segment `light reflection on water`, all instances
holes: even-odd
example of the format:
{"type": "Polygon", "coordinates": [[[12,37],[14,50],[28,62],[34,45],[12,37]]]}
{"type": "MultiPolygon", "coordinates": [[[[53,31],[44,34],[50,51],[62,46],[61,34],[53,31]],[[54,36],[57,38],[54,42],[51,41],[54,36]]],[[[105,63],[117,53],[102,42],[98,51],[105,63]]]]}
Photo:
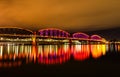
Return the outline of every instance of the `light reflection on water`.
{"type": "Polygon", "coordinates": [[[89,58],[90,54],[90,45],[72,45],[71,50],[72,48],[72,53],[74,57],[75,60],[84,60],[88,58],[89,58]]]}
{"type": "Polygon", "coordinates": [[[87,59],[91,56],[96,59],[100,57],[105,55],[108,51],[112,51],[116,52],[115,51],[119,52],[120,50],[120,45],[107,45],[103,44],[93,45],[71,45],[67,44],[59,45],[36,45],[38,46],[32,45],[27,45],[21,44],[23,45],[15,44],[0,44],[0,67],[5,67],[20,66],[23,62],[24,59],[25,61],[25,63],[30,63],[32,62],[42,64],[60,64],[65,62],[69,60],[70,60],[71,56],[72,56],[74,60],[82,61],[87,59]]]}
{"type": "Polygon", "coordinates": [[[97,58],[101,56],[106,54],[106,45],[91,45],[90,49],[91,47],[91,53],[93,58],[97,58]]]}

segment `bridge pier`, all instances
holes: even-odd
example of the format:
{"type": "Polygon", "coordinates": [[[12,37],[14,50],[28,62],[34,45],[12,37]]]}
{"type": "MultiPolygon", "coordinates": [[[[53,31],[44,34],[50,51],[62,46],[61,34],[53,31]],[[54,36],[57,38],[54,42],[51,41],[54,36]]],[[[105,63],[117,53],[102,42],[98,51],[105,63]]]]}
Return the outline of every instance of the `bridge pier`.
{"type": "Polygon", "coordinates": [[[36,45],[36,32],[34,32],[34,35],[32,37],[32,45],[36,45]]]}

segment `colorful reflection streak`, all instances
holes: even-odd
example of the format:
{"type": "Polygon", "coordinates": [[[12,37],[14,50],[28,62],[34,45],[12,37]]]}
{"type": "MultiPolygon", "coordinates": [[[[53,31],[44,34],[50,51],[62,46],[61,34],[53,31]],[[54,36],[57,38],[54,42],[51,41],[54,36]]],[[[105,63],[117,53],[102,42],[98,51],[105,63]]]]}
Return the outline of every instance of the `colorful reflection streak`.
{"type": "Polygon", "coordinates": [[[23,46],[25,45],[22,45],[18,46],[20,45],[10,44],[0,44],[0,67],[6,67],[19,66],[23,63],[22,62],[21,58],[25,58],[26,57],[26,53],[28,52],[24,52],[26,47],[23,46]]]}
{"type": "Polygon", "coordinates": [[[117,45],[118,52],[120,52],[120,45],[117,45]]]}
{"type": "MultiPolygon", "coordinates": [[[[112,46],[113,48],[113,46],[113,45],[98,44],[96,45],[71,45],[67,44],[55,45],[29,45],[19,44],[21,45],[17,44],[11,43],[9,44],[0,44],[0,67],[10,67],[19,66],[24,63],[31,63],[48,64],[60,64],[65,62],[69,60],[70,60],[71,55],[73,56],[74,60],[82,61],[87,59],[91,56],[96,59],[97,58],[101,57],[101,56],[106,54],[106,51],[110,51],[112,49],[108,47],[112,46]]],[[[118,45],[114,46],[114,47],[116,47],[119,52],[120,50],[120,45],[118,45]]]]}
{"type": "Polygon", "coordinates": [[[92,57],[95,58],[97,58],[101,56],[106,54],[106,45],[102,44],[100,45],[90,45],[92,57]]]}
{"type": "Polygon", "coordinates": [[[109,42],[108,49],[111,53],[112,52],[115,51],[120,52],[120,44],[119,44],[112,42],[110,44],[109,42]]]}
{"type": "Polygon", "coordinates": [[[89,45],[74,45],[71,47],[73,56],[75,60],[84,60],[88,58],[89,58],[90,54],[90,50],[89,45]]]}
{"type": "Polygon", "coordinates": [[[48,64],[53,64],[60,63],[61,65],[61,63],[66,61],[70,59],[70,50],[69,45],[42,45],[38,46],[38,54],[37,58],[38,56],[38,61],[39,63],[48,64]]]}
{"type": "Polygon", "coordinates": [[[0,67],[10,67],[20,65],[23,63],[23,60],[26,60],[26,63],[32,62],[36,63],[49,64],[60,64],[64,62],[65,62],[70,59],[71,52],[70,50],[70,46],[65,44],[66,45],[38,45],[40,46],[32,45],[34,46],[30,45],[26,45],[22,44],[24,45],[11,44],[7,44],[3,45],[1,43],[0,50],[0,67]]]}

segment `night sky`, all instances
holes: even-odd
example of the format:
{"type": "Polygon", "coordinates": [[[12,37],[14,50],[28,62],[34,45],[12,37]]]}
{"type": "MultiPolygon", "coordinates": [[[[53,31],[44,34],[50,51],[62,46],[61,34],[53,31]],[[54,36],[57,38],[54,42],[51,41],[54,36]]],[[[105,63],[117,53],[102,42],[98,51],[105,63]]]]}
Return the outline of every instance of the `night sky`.
{"type": "Polygon", "coordinates": [[[54,28],[58,28],[69,31],[69,32],[80,31],[88,32],[91,31],[102,30],[116,28],[120,27],[120,1],[118,0],[0,0],[0,27],[14,27],[12,26],[16,27],[27,28],[27,29],[36,30],[44,28],[49,28],[53,27],[54,28]]]}
{"type": "Polygon", "coordinates": [[[13,26],[23,27],[30,28],[38,28],[55,27],[65,29],[77,29],[79,28],[81,30],[93,30],[106,28],[120,26],[120,5],[119,7],[120,1],[118,0],[0,0],[0,25],[13,26]]]}

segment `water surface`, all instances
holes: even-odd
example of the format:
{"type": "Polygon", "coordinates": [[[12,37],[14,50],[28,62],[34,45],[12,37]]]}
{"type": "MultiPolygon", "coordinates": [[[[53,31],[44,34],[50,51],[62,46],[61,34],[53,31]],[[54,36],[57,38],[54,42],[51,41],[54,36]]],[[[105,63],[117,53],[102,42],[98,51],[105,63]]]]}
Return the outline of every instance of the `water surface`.
{"type": "Polygon", "coordinates": [[[88,45],[89,44],[83,45],[78,44],[74,45],[68,44],[63,44],[57,45],[59,44],[45,45],[25,45],[24,43],[22,44],[10,43],[6,44],[2,43],[0,45],[0,71],[1,75],[6,76],[4,75],[13,76],[35,76],[54,75],[77,75],[83,75],[81,76],[88,75],[94,75],[92,76],[102,75],[106,74],[109,75],[109,73],[113,73],[113,75],[118,75],[118,70],[120,70],[120,66],[119,68],[120,62],[120,45],[111,44],[109,45],[104,44],[88,45]]]}

